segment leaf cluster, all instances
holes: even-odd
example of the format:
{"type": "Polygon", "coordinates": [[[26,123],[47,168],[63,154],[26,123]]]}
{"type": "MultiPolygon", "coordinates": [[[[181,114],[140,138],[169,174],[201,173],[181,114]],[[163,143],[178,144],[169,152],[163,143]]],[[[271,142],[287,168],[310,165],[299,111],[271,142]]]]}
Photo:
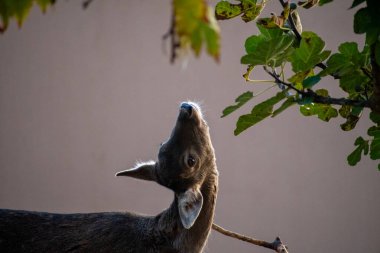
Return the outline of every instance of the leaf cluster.
{"type": "Polygon", "coordinates": [[[178,37],[178,47],[183,50],[192,49],[196,56],[199,56],[203,46],[205,45],[208,54],[218,61],[220,54],[220,39],[219,28],[214,15],[213,9],[209,6],[205,0],[173,0],[173,14],[174,24],[173,22],[174,33],[172,36],[178,37]]]}
{"type": "MultiPolygon", "coordinates": [[[[364,107],[371,108],[371,99],[374,95],[374,84],[373,61],[379,63],[380,54],[379,37],[380,33],[379,4],[376,0],[354,0],[351,9],[367,2],[367,7],[361,8],[355,16],[354,32],[366,34],[366,45],[360,51],[356,42],[343,42],[336,53],[332,54],[330,50],[325,50],[325,42],[316,33],[309,31],[301,32],[302,24],[296,8],[303,8],[308,9],[317,5],[321,6],[333,0],[311,0],[303,1],[293,4],[279,0],[284,10],[279,16],[272,13],[270,17],[258,18],[260,13],[255,12],[256,23],[258,34],[251,35],[246,40],[244,45],[246,53],[241,59],[241,63],[247,66],[247,72],[243,75],[246,81],[257,82],[249,77],[257,66],[263,66],[268,73],[274,78],[273,83],[277,84],[280,90],[268,99],[253,106],[251,113],[242,115],[238,119],[234,133],[238,135],[252,126],[271,116],[276,116],[291,106],[298,104],[301,115],[308,116],[316,116],[321,120],[327,122],[339,116],[345,120],[341,125],[342,130],[347,131],[354,129],[360,119],[364,107]],[[347,94],[345,98],[331,98],[327,89],[314,89],[327,75],[339,80],[339,87],[347,94]],[[290,64],[293,74],[288,78],[284,72],[285,64],[290,64]],[[284,101],[276,110],[277,103],[284,101]]],[[[369,154],[371,159],[378,159],[380,151],[378,126],[373,126],[368,131],[368,135],[374,138],[365,140],[360,136],[355,142],[356,148],[348,158],[349,165],[354,165],[360,160],[361,154],[369,154]]],[[[238,4],[234,4],[221,0],[216,6],[216,17],[223,20],[236,17],[245,13],[242,7],[243,0],[238,4]]],[[[242,107],[256,97],[250,90],[241,95],[235,100],[236,104],[228,107],[223,111],[222,117],[226,116],[242,107]]],[[[370,116],[372,120],[377,114],[373,111],[370,116]]],[[[256,0],[251,2],[257,4],[256,0]]]]}
{"type": "Polygon", "coordinates": [[[8,27],[11,19],[16,19],[19,27],[22,25],[29,13],[34,4],[37,4],[44,13],[49,6],[54,4],[56,0],[0,0],[0,15],[1,17],[0,32],[4,32],[8,27]]]}

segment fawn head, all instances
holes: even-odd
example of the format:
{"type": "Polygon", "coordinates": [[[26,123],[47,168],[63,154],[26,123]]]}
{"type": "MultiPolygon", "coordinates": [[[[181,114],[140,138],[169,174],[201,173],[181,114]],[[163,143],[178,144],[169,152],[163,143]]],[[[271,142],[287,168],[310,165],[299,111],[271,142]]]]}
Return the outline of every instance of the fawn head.
{"type": "Polygon", "coordinates": [[[117,173],[116,176],[127,176],[145,180],[154,181],[174,191],[178,202],[178,209],[182,225],[187,229],[191,228],[198,216],[202,208],[203,202],[203,197],[200,189],[204,181],[210,173],[215,173],[216,169],[214,151],[210,138],[208,125],[204,119],[200,108],[196,103],[190,102],[183,102],[180,107],[178,117],[174,128],[168,140],[161,144],[158,155],[158,160],[138,164],[133,168],[123,171],[117,173]]]}

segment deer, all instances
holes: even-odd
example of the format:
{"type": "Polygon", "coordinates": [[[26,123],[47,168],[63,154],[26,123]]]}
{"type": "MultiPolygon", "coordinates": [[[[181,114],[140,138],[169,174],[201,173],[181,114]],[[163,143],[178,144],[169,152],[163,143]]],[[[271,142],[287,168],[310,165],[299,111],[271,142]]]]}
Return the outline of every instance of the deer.
{"type": "Polygon", "coordinates": [[[117,172],[116,177],[125,176],[154,182],[173,191],[174,199],[168,208],[155,216],[142,215],[129,212],[114,212],[92,213],[62,214],[18,210],[0,209],[0,252],[109,252],[140,253],[201,253],[205,246],[212,227],[218,188],[218,172],[216,164],[215,152],[210,138],[209,127],[203,116],[201,108],[197,103],[188,101],[180,104],[179,113],[174,127],[168,140],[160,145],[157,161],[152,161],[137,163],[133,168],[117,172]]]}

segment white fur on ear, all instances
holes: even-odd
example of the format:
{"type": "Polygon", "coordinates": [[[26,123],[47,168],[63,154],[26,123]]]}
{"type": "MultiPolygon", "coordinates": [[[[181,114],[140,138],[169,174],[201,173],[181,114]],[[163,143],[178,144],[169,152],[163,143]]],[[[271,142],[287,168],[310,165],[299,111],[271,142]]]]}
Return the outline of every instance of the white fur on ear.
{"type": "Polygon", "coordinates": [[[186,191],[185,192],[178,195],[178,206],[180,218],[183,226],[187,229],[191,228],[195,222],[202,208],[203,202],[203,197],[199,189],[195,189],[191,188],[186,191]]]}
{"type": "Polygon", "coordinates": [[[133,168],[126,170],[118,172],[115,176],[127,176],[139,179],[147,180],[152,181],[156,181],[155,168],[155,164],[157,164],[153,161],[150,161],[142,163],[140,162],[136,164],[133,168]]]}

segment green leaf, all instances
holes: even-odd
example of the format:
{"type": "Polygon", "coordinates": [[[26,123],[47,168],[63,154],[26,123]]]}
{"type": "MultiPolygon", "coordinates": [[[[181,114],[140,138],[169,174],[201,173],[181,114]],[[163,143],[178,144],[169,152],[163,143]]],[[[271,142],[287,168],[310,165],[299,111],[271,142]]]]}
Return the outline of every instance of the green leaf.
{"type": "Polygon", "coordinates": [[[372,141],[370,147],[370,158],[373,160],[380,159],[380,137],[377,138],[373,140],[372,141]]]}
{"type": "Polygon", "coordinates": [[[358,10],[354,16],[354,32],[358,34],[361,34],[366,32],[371,28],[373,24],[369,9],[367,7],[359,10],[358,10]]]}
{"type": "Polygon", "coordinates": [[[232,4],[227,1],[219,1],[215,7],[215,15],[217,19],[218,20],[222,20],[229,19],[233,18],[242,14],[242,8],[241,4],[232,4]]]}
{"type": "Polygon", "coordinates": [[[369,64],[369,52],[368,47],[364,48],[362,52],[359,52],[357,42],[344,42],[339,47],[339,52],[332,55],[327,61],[327,68],[323,71],[327,74],[335,74],[341,76],[348,74],[353,71],[359,70],[369,64]]]}
{"type": "Polygon", "coordinates": [[[215,15],[218,20],[224,20],[233,18],[243,14],[241,17],[243,21],[248,22],[249,22],[257,18],[257,17],[261,12],[265,5],[266,1],[260,1],[260,3],[257,3],[257,0],[237,0],[241,3],[237,4],[231,4],[230,2],[226,1],[222,1],[218,2],[215,8],[215,15]]]}
{"type": "Polygon", "coordinates": [[[235,99],[236,104],[234,105],[229,106],[223,110],[222,116],[220,117],[224,117],[230,114],[241,107],[242,106],[254,97],[252,92],[251,91],[247,91],[239,96],[239,97],[235,99]]]}
{"type": "Polygon", "coordinates": [[[334,118],[338,116],[338,114],[337,110],[330,105],[320,104],[312,104],[314,103],[307,105],[303,105],[300,107],[300,111],[304,116],[308,116],[317,115],[319,119],[320,119],[327,122],[332,118],[334,118]]]}
{"type": "Polygon", "coordinates": [[[370,45],[374,44],[377,40],[380,34],[380,29],[376,27],[370,27],[366,33],[366,39],[365,43],[368,45],[370,45]]]}
{"type": "Polygon", "coordinates": [[[304,88],[311,88],[321,80],[321,77],[319,76],[310,76],[303,80],[302,84],[304,88]]]}
{"type": "Polygon", "coordinates": [[[49,6],[49,5],[53,4],[55,0],[36,0],[36,1],[43,13],[45,13],[47,9],[49,6]]]}
{"type": "Polygon", "coordinates": [[[248,38],[245,43],[245,47],[247,54],[241,58],[241,64],[247,64],[252,66],[261,65],[266,65],[276,67],[280,65],[287,57],[291,49],[291,46],[294,40],[293,36],[286,34],[279,28],[269,29],[263,28],[260,24],[258,26],[262,34],[252,36],[248,38]]]}
{"type": "Polygon", "coordinates": [[[353,115],[348,115],[346,122],[340,125],[341,129],[344,131],[349,131],[355,128],[356,125],[360,118],[360,117],[353,115]]]}
{"type": "Polygon", "coordinates": [[[291,61],[293,71],[296,72],[306,71],[312,69],[317,64],[325,60],[329,55],[331,51],[323,51],[325,44],[326,43],[313,32],[303,32],[301,42],[299,48],[296,48],[290,57],[290,63],[291,61]]]}
{"type": "Polygon", "coordinates": [[[282,100],[286,97],[286,91],[283,91],[278,93],[273,97],[267,100],[256,105],[252,110],[250,114],[248,114],[240,116],[236,124],[236,129],[234,130],[234,134],[237,135],[266,118],[270,116],[272,114],[274,105],[281,101],[282,100]]]}
{"type": "Polygon", "coordinates": [[[371,141],[370,148],[370,158],[374,160],[376,159],[380,159],[380,126],[373,126],[368,129],[368,135],[373,137],[373,140],[371,141]]]}
{"type": "Polygon", "coordinates": [[[203,46],[205,44],[208,54],[211,56],[217,61],[219,60],[220,50],[220,43],[219,28],[216,22],[214,14],[210,6],[208,6],[205,0],[173,0],[175,29],[175,33],[178,38],[180,48],[185,50],[188,48],[192,49],[197,57],[200,53],[203,46]]]}
{"type": "Polygon", "coordinates": [[[319,6],[323,6],[323,5],[331,2],[334,0],[320,0],[319,2],[319,6]]]}
{"type": "Polygon", "coordinates": [[[303,88],[302,84],[305,78],[310,77],[308,76],[313,76],[313,74],[314,74],[312,70],[308,70],[308,71],[299,72],[295,74],[287,80],[292,83],[296,86],[296,88],[302,89],[303,88]]]}
{"type": "Polygon", "coordinates": [[[28,15],[33,6],[36,2],[40,7],[43,12],[45,12],[48,6],[53,5],[55,1],[53,0],[0,0],[0,14],[1,20],[0,29],[0,33],[5,31],[9,25],[10,19],[15,19],[17,22],[19,27],[21,27],[28,15]]]}
{"type": "Polygon", "coordinates": [[[342,130],[345,131],[349,131],[355,128],[358,121],[359,121],[361,114],[363,110],[363,107],[355,107],[347,105],[343,105],[339,110],[339,114],[344,118],[346,119],[346,122],[340,125],[342,130]]]}
{"type": "Polygon", "coordinates": [[[362,137],[358,137],[355,141],[355,146],[358,146],[347,158],[349,165],[353,166],[357,164],[361,159],[361,154],[364,153],[365,155],[369,153],[368,152],[369,146],[368,141],[364,140],[362,137]]]}
{"type": "Polygon", "coordinates": [[[352,106],[346,105],[342,105],[338,112],[339,112],[340,115],[344,118],[348,118],[348,116],[349,116],[351,112],[352,106]]]}
{"type": "Polygon", "coordinates": [[[278,28],[270,29],[267,28],[259,24],[257,24],[257,28],[258,28],[262,36],[263,36],[268,40],[279,38],[284,34],[284,32],[283,30],[278,28]]]}
{"type": "MultiPolygon", "coordinates": [[[[338,112],[335,108],[328,104],[309,103],[311,104],[304,104],[300,106],[300,111],[304,116],[308,116],[317,115],[319,119],[320,119],[327,122],[332,118],[334,118],[338,116],[338,112]]],[[[321,90],[316,90],[316,94],[317,94],[321,96],[328,96],[328,91],[324,89],[319,89],[321,90]]]]}
{"type": "Polygon", "coordinates": [[[296,103],[294,97],[289,97],[280,107],[273,112],[271,117],[275,117],[293,105],[297,104],[296,103]]]}
{"type": "Polygon", "coordinates": [[[364,0],[354,0],[351,7],[349,8],[353,8],[359,5],[364,2],[366,1],[364,0]]]}
{"type": "Polygon", "coordinates": [[[362,71],[358,70],[354,70],[354,71],[348,73],[342,76],[339,82],[340,82],[340,87],[345,91],[350,94],[356,93],[361,91],[365,89],[364,87],[370,80],[362,71]]]}
{"type": "Polygon", "coordinates": [[[369,128],[367,132],[369,136],[373,136],[375,138],[380,138],[380,127],[378,126],[373,126],[369,128]]]}
{"type": "Polygon", "coordinates": [[[377,123],[375,124],[380,125],[380,114],[378,114],[372,111],[369,116],[372,122],[377,123]]]}

